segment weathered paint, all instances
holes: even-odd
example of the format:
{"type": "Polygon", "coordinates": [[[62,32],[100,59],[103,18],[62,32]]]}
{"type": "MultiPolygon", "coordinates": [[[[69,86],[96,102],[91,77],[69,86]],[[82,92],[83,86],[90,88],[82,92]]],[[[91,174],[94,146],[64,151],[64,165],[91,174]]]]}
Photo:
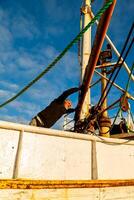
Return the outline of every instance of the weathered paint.
{"type": "Polygon", "coordinates": [[[99,188],[82,188],[62,189],[33,189],[29,190],[25,189],[8,189],[0,190],[0,199],[5,200],[85,200],[89,199],[94,200],[124,200],[133,200],[134,198],[134,188],[133,186],[130,186],[126,187],[119,187],[99,188]]]}
{"type": "Polygon", "coordinates": [[[35,180],[17,179],[0,179],[0,189],[61,189],[80,188],[99,188],[118,187],[124,187],[133,186],[134,188],[134,179],[116,180],[35,180]]]}
{"type": "Polygon", "coordinates": [[[85,200],[89,199],[98,200],[132,200],[134,199],[134,180],[109,180],[111,181],[103,180],[92,180],[86,181],[88,180],[82,181],[58,181],[26,180],[1,180],[0,183],[0,199],[5,200],[60,200],[85,200]]]}
{"type": "Polygon", "coordinates": [[[24,178],[31,179],[54,180],[75,180],[106,179],[130,179],[134,178],[134,141],[129,141],[120,139],[104,138],[99,138],[94,136],[81,134],[77,134],[63,131],[58,131],[50,129],[40,128],[18,124],[12,123],[0,122],[0,144],[0,152],[1,150],[0,159],[0,178],[24,178]],[[19,136],[20,131],[24,133],[20,143],[19,136]],[[18,149],[18,144],[22,146],[18,149]]]}

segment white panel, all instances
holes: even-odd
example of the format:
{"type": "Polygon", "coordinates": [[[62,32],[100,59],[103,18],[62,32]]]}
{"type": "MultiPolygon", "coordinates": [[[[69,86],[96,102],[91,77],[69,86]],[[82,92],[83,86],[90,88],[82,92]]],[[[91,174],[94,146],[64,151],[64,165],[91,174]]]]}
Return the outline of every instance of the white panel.
{"type": "Polygon", "coordinates": [[[134,186],[123,186],[125,187],[121,186],[123,187],[118,187],[100,188],[100,193],[99,200],[134,200],[134,186]]]}
{"type": "Polygon", "coordinates": [[[83,188],[81,189],[54,189],[36,190],[0,190],[0,198],[3,200],[89,200],[87,199],[91,198],[91,200],[99,200],[98,196],[99,194],[99,189],[89,189],[83,188]]]}
{"type": "Polygon", "coordinates": [[[133,179],[134,177],[134,146],[130,145],[125,145],[113,144],[113,145],[101,143],[97,142],[96,146],[97,156],[98,175],[98,179],[133,179]]]}
{"type": "Polygon", "coordinates": [[[17,147],[18,143],[19,133],[18,131],[14,131],[8,130],[0,129],[0,178],[12,178],[13,172],[14,163],[16,154],[17,147]]]}
{"type": "Polygon", "coordinates": [[[12,190],[8,190],[4,189],[5,190],[0,190],[0,199],[3,200],[49,200],[47,199],[52,200],[134,200],[134,187],[129,186],[129,187],[101,188],[92,188],[66,189],[49,189],[31,190],[33,189],[27,190],[29,189],[23,190],[16,189],[12,190]]]}
{"type": "Polygon", "coordinates": [[[18,178],[22,178],[45,179],[58,179],[58,180],[62,179],[66,180],[73,179],[91,179],[91,142],[77,139],[66,138],[60,137],[43,135],[39,135],[28,133],[24,133],[23,138],[22,150],[22,154],[20,160],[20,165],[19,169],[18,178]]]}

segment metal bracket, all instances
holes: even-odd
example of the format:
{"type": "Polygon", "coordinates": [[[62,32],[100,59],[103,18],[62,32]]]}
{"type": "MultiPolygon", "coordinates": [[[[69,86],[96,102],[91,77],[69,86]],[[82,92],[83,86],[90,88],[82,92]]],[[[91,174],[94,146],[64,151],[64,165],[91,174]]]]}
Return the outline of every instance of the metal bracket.
{"type": "Polygon", "coordinates": [[[89,5],[85,5],[81,7],[81,14],[85,14],[84,15],[91,12],[91,7],[89,5]]]}

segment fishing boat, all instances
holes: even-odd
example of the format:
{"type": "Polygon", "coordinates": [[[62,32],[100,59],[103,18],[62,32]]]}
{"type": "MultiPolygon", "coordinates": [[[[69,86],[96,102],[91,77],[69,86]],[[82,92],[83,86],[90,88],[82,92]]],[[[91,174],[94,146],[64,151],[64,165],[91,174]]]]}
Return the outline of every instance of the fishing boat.
{"type": "MultiPolygon", "coordinates": [[[[128,83],[134,79],[131,69],[127,65],[124,58],[119,53],[108,36],[106,34],[114,8],[116,4],[116,0],[109,0],[105,2],[104,6],[97,15],[93,16],[89,0],[85,0],[81,10],[82,21],[83,21],[81,32],[54,61],[52,62],[51,67],[63,56],[66,51],[75,41],[79,41],[79,57],[81,68],[81,91],[79,95],[77,108],[75,112],[73,129],[68,129],[68,121],[64,126],[68,130],[57,130],[49,128],[44,128],[4,121],[0,121],[0,148],[1,152],[0,157],[1,168],[0,169],[0,199],[3,200],[35,200],[58,199],[73,200],[77,199],[84,200],[88,199],[97,200],[108,200],[121,199],[130,200],[134,199],[134,136],[132,123],[130,119],[133,117],[130,112],[130,107],[127,99],[134,99],[134,98],[128,91],[115,84],[112,78],[114,72],[124,66],[129,74],[128,79],[128,83]],[[92,106],[90,100],[90,91],[92,78],[95,72],[100,75],[102,88],[101,96],[97,105],[92,106]],[[119,108],[119,112],[128,112],[128,117],[127,123],[123,121],[119,123],[117,128],[115,125],[116,116],[112,123],[108,115],[108,110],[118,104],[119,108]],[[121,97],[110,105],[107,105],[108,85],[118,88],[122,93],[121,97]],[[96,34],[92,47],[90,42],[91,32],[90,25],[95,22],[98,23],[96,34]],[[115,63],[111,62],[111,47],[118,54],[119,58],[115,63]],[[105,37],[110,45],[105,51],[102,51],[102,47],[105,37]],[[127,126],[121,126],[123,122],[127,126]],[[99,23],[96,20],[100,17],[99,23]]],[[[128,36],[133,32],[134,26],[133,25],[128,36]]],[[[95,83],[97,85],[98,79],[95,83]]]]}

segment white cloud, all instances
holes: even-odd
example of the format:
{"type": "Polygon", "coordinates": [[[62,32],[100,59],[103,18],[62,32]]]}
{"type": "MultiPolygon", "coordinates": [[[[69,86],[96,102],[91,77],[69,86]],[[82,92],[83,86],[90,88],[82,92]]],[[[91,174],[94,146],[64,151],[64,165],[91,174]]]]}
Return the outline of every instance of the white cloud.
{"type": "Polygon", "coordinates": [[[50,18],[54,20],[52,21],[56,21],[56,22],[60,20],[63,20],[64,17],[64,20],[68,20],[71,19],[72,15],[71,11],[72,9],[72,7],[69,7],[71,8],[66,11],[68,12],[64,12],[64,10],[68,9],[66,8],[66,4],[65,2],[62,4],[58,2],[60,1],[56,0],[51,0],[47,1],[45,0],[44,3],[44,7],[47,13],[47,16],[48,14],[50,18]]]}
{"type": "Polygon", "coordinates": [[[48,46],[46,47],[42,50],[42,51],[46,58],[50,59],[54,59],[58,53],[56,49],[52,46],[48,46]]]}
{"type": "Polygon", "coordinates": [[[6,89],[13,90],[18,90],[18,85],[14,83],[13,83],[3,80],[4,81],[0,81],[0,82],[1,87],[8,88],[6,89]]]}
{"type": "Polygon", "coordinates": [[[12,45],[13,39],[11,32],[7,29],[9,28],[4,27],[6,26],[0,25],[0,49],[3,50],[10,49],[12,45]]]}
{"type": "Polygon", "coordinates": [[[1,99],[4,99],[9,98],[13,95],[16,94],[8,90],[4,90],[0,89],[0,95],[1,99]]]}
{"type": "Polygon", "coordinates": [[[0,73],[1,75],[4,71],[5,73],[5,68],[4,64],[0,61],[0,73]]]}
{"type": "Polygon", "coordinates": [[[40,105],[32,103],[32,102],[21,101],[15,100],[17,101],[13,101],[10,105],[9,104],[10,108],[14,108],[15,110],[23,115],[26,114],[29,116],[34,116],[39,110],[40,112],[40,105]]]}
{"type": "Polygon", "coordinates": [[[0,120],[12,122],[20,123],[24,124],[28,124],[28,122],[25,117],[12,115],[7,115],[5,114],[4,116],[0,116],[0,120]]]}
{"type": "Polygon", "coordinates": [[[34,56],[32,56],[26,53],[25,53],[21,55],[17,58],[15,59],[17,59],[16,62],[17,65],[25,70],[28,69],[35,67],[35,66],[38,67],[38,63],[37,62],[34,58],[34,56]]]}
{"type": "Polygon", "coordinates": [[[54,36],[58,36],[63,34],[65,30],[60,26],[56,25],[58,26],[48,26],[45,30],[46,34],[45,35],[46,38],[50,36],[50,37],[54,36]]]}
{"type": "Polygon", "coordinates": [[[12,24],[11,28],[12,32],[13,33],[15,38],[22,38],[26,37],[28,39],[33,39],[34,37],[38,37],[40,33],[37,27],[36,26],[35,21],[34,23],[34,18],[27,16],[27,13],[25,18],[23,15],[22,17],[21,13],[19,14],[14,16],[14,17],[11,23],[12,24]]]}

